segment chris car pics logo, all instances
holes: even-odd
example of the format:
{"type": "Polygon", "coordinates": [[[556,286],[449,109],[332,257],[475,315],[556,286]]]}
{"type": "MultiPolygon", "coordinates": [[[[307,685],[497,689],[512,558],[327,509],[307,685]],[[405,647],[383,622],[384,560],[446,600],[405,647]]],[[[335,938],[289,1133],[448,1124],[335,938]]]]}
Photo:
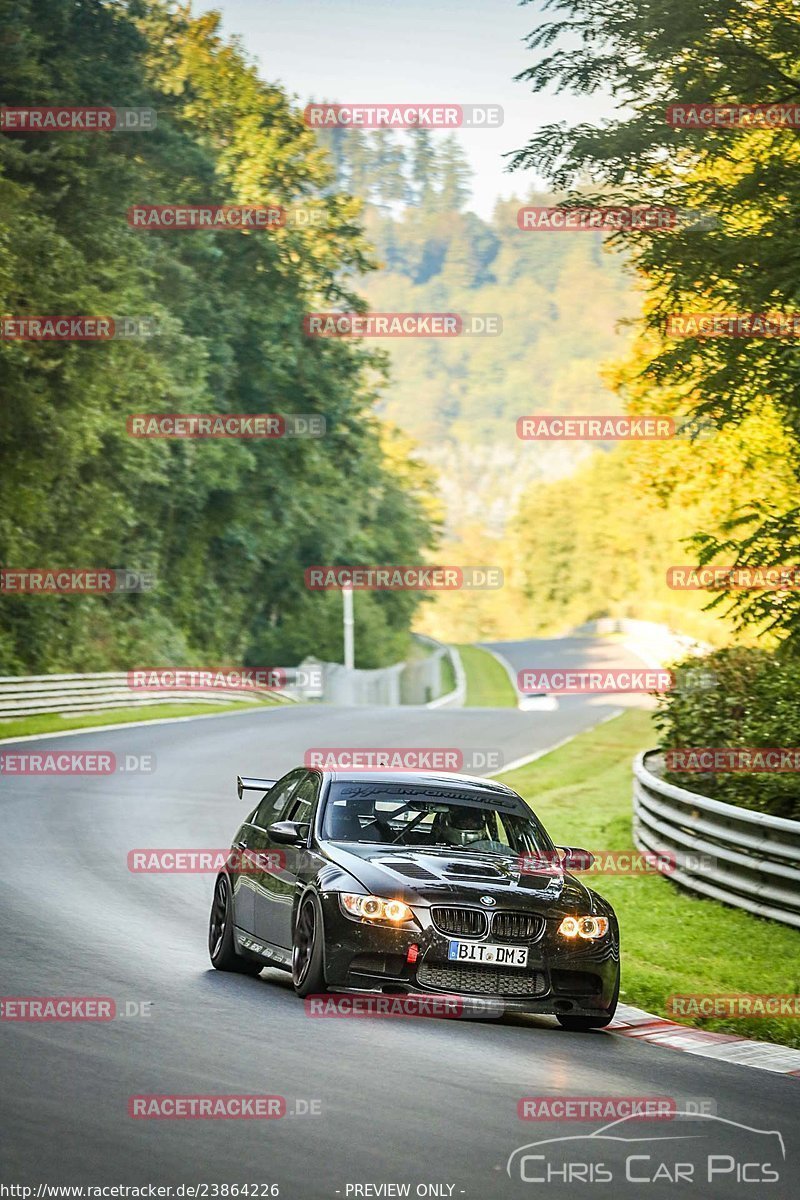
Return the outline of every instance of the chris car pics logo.
{"type": "MultiPolygon", "coordinates": [[[[640,1114],[622,1117],[586,1135],[576,1134],[535,1140],[512,1151],[505,1168],[510,1178],[531,1185],[551,1184],[624,1183],[643,1188],[656,1184],[679,1187],[688,1194],[707,1197],[709,1184],[726,1190],[738,1185],[763,1186],[783,1179],[786,1156],[785,1145],[781,1131],[760,1129],[710,1114],[697,1112],[694,1107],[670,1112],[666,1121],[643,1128],[640,1114]]],[[[745,1194],[761,1200],[765,1191],[736,1191],[735,1195],[745,1194]]]]}

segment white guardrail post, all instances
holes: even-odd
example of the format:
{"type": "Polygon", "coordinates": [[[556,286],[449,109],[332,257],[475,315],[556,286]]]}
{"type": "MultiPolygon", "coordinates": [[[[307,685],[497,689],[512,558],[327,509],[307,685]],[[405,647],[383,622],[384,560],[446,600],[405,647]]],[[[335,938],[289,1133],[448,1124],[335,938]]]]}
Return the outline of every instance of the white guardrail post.
{"type": "Polygon", "coordinates": [[[800,928],[800,821],[777,817],[711,799],[668,783],[662,778],[663,756],[657,750],[640,753],[633,763],[633,839],[638,850],[666,854],[675,862],[663,873],[680,886],[758,915],[800,928]]]}

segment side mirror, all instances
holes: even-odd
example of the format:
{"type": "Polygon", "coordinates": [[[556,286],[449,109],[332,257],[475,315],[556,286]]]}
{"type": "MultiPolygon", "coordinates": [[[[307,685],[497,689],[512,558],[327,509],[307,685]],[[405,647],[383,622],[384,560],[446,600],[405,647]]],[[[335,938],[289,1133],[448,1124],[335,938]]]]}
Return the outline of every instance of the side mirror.
{"type": "Polygon", "coordinates": [[[595,856],[587,850],[578,847],[562,846],[556,848],[563,853],[562,860],[562,866],[566,870],[584,871],[589,870],[595,861],[595,856]]]}
{"type": "Polygon", "coordinates": [[[300,823],[292,821],[280,821],[268,826],[267,833],[271,840],[279,844],[292,845],[300,845],[306,841],[309,827],[307,823],[300,823]]]}

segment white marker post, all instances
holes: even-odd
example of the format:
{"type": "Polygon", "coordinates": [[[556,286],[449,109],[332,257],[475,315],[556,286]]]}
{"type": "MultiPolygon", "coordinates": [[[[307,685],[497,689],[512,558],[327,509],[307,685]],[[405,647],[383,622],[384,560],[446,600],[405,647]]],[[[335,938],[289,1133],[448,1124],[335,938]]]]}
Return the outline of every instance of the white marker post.
{"type": "Polygon", "coordinates": [[[343,606],[344,659],[344,666],[352,670],[354,666],[354,627],[353,604],[353,591],[351,586],[342,586],[343,606]]]}

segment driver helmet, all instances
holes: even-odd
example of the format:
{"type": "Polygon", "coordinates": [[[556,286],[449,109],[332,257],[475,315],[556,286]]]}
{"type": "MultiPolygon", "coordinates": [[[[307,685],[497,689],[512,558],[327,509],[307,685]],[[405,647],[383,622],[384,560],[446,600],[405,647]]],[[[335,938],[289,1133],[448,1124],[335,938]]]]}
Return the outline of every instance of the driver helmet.
{"type": "Polygon", "coordinates": [[[459,807],[450,810],[445,819],[444,832],[447,840],[456,845],[467,845],[486,838],[487,834],[484,814],[479,808],[459,807]]]}

